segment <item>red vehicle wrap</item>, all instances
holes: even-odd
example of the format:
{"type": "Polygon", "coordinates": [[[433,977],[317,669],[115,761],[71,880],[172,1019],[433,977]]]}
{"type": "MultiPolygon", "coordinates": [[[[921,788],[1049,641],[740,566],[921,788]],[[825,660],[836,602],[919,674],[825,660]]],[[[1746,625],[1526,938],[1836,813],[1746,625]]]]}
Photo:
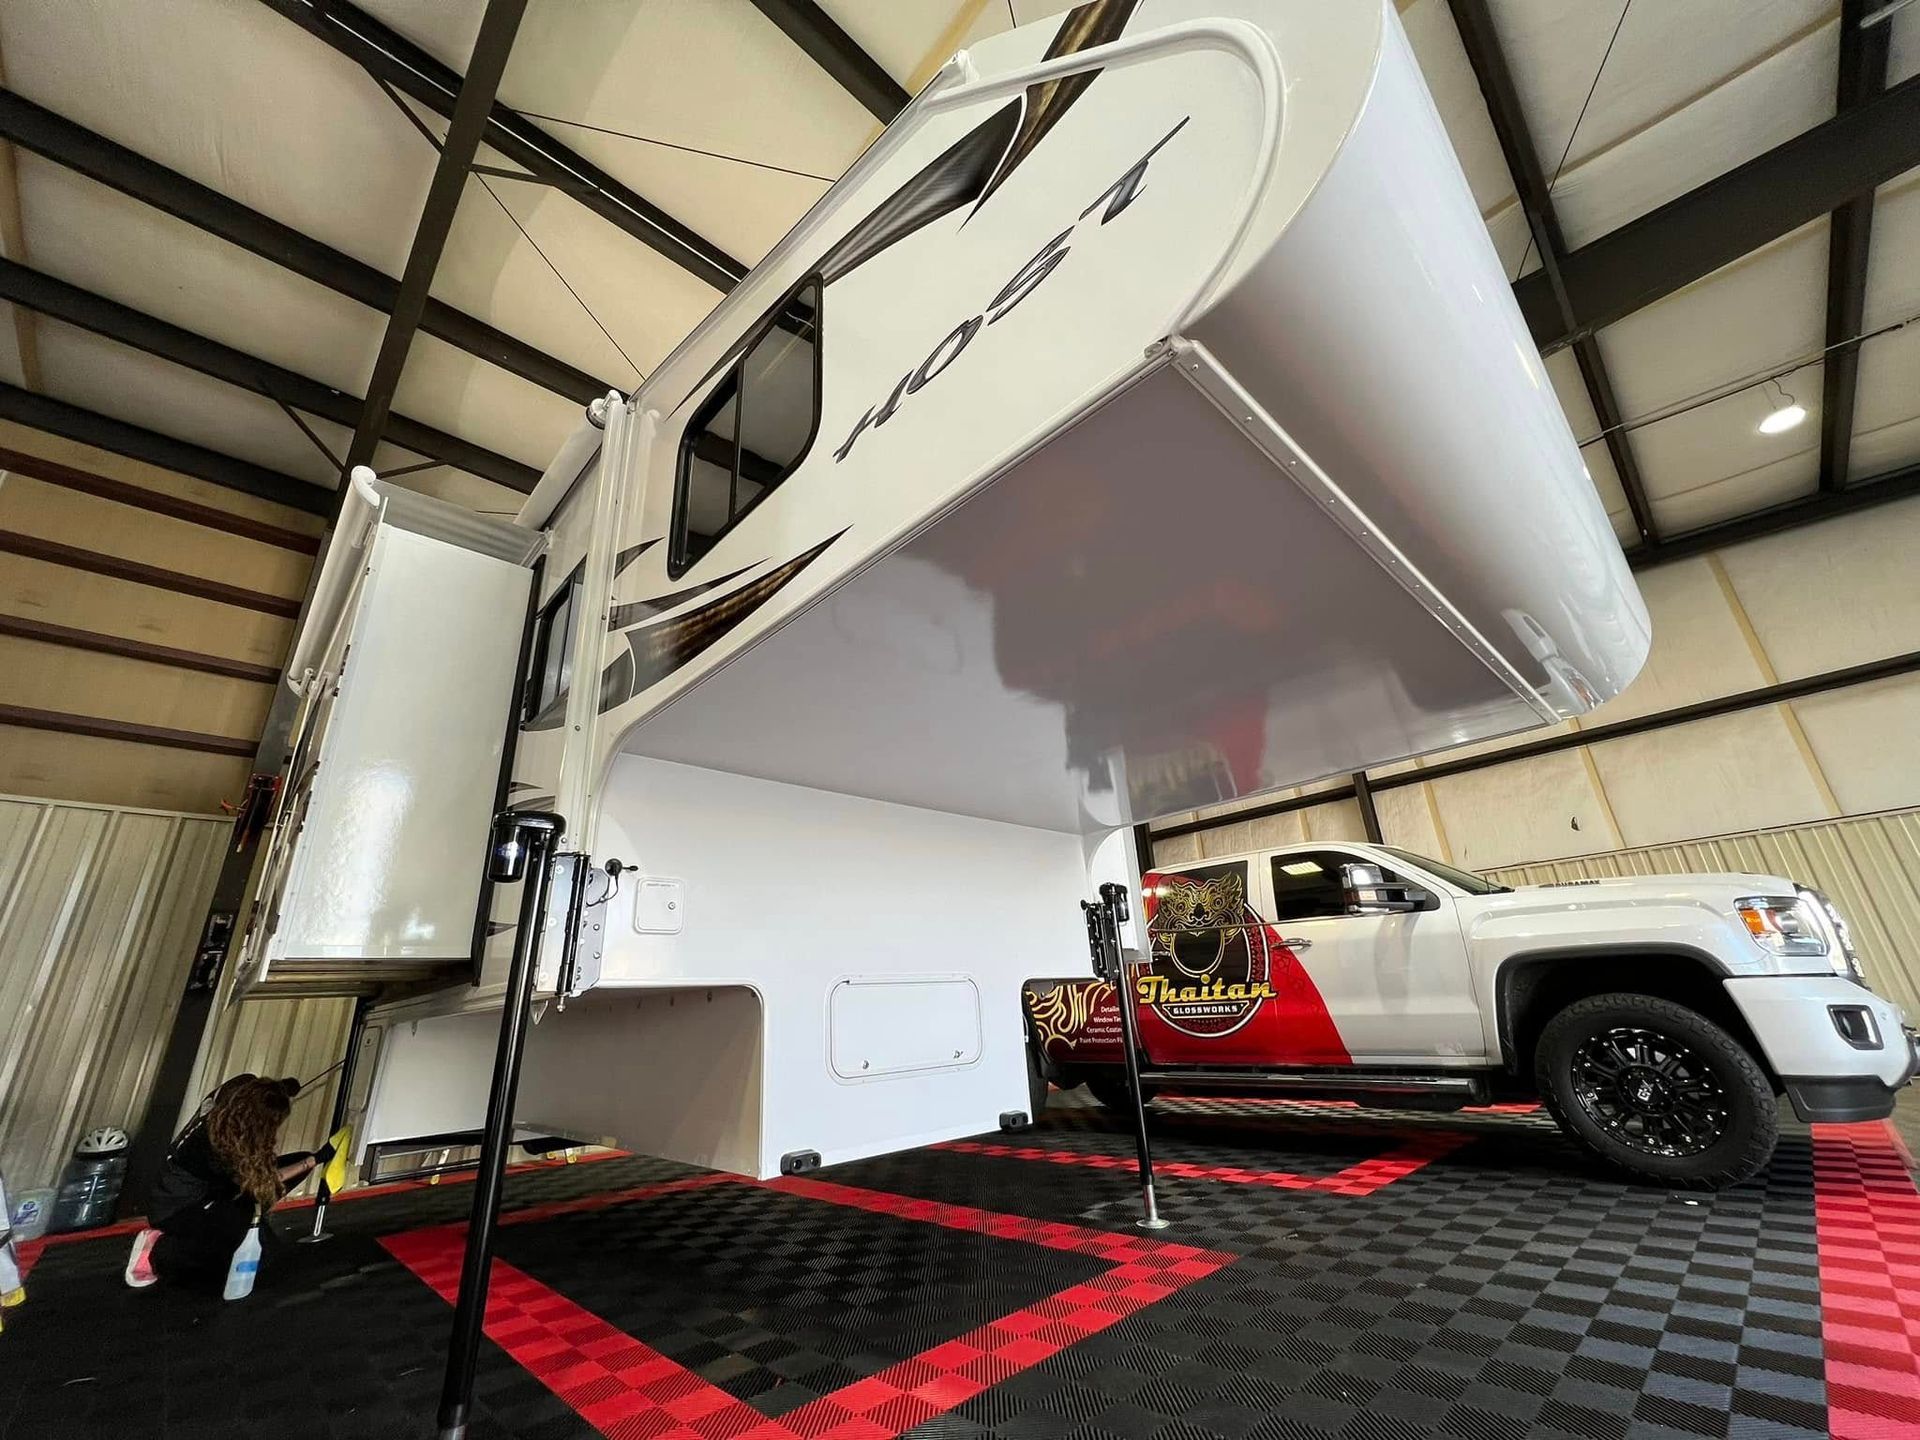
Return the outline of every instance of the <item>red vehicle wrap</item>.
{"type": "MultiPolygon", "coordinates": [[[[1157,1065],[1300,1066],[1347,1065],[1353,1063],[1316,985],[1274,927],[1258,915],[1248,899],[1248,862],[1243,860],[1147,874],[1143,887],[1152,961],[1137,978],[1134,998],[1146,1060],[1157,1065]]],[[[1030,981],[1025,996],[1032,1033],[1049,1060],[1064,1065],[1120,1063],[1120,1022],[1113,984],[1100,980],[1030,981]]]]}

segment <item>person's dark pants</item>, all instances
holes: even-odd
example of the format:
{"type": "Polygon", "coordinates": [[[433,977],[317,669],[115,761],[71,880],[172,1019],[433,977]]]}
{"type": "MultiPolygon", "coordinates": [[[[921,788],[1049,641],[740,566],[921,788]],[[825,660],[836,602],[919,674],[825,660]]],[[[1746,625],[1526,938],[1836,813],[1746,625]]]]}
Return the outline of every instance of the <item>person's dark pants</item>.
{"type": "Polygon", "coordinates": [[[175,1213],[156,1223],[161,1235],[150,1253],[154,1272],[164,1280],[202,1285],[212,1280],[223,1284],[232,1258],[254,1221],[255,1202],[245,1197],[222,1202],[215,1202],[175,1213]]]}

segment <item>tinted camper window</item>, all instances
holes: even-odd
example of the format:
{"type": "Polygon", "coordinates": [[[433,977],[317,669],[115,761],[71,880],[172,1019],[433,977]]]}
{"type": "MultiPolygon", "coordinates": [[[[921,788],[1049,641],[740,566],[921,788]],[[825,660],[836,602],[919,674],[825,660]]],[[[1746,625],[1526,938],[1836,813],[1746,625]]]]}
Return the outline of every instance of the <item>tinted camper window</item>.
{"type": "Polygon", "coordinates": [[[806,281],[770,315],[740,358],[695,413],[681,444],[669,574],[676,579],[797,467],[812,442],[819,420],[820,290],[817,278],[806,281]]]}
{"type": "Polygon", "coordinates": [[[567,692],[571,676],[571,656],[576,598],[582,577],[577,569],[547,603],[536,619],[532,666],[526,695],[525,718],[530,721],[538,717],[567,692]]]}

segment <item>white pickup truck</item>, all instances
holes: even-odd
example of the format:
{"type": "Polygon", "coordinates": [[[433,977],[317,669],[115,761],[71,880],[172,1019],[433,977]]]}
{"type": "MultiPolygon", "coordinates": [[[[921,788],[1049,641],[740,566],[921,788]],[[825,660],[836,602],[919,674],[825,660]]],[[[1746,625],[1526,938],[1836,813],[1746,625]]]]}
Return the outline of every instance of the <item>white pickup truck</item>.
{"type": "MultiPolygon", "coordinates": [[[[1858,1121],[1886,1116],[1920,1064],[1920,1043],[1899,1009],[1867,989],[1843,917],[1821,893],[1776,875],[1676,875],[1510,888],[1400,849],[1342,842],[1263,850],[1150,873],[1143,884],[1150,956],[1132,955],[1144,1093],[1281,1094],[1423,1110],[1539,1098],[1572,1138],[1612,1165],[1675,1187],[1719,1187],[1754,1175],[1773,1152],[1781,1094],[1804,1121],[1858,1121]]],[[[1025,996],[1037,1112],[1048,1083],[1086,1085],[1107,1104],[1126,1104],[1114,987],[1101,980],[1030,980],[1025,996]]]]}

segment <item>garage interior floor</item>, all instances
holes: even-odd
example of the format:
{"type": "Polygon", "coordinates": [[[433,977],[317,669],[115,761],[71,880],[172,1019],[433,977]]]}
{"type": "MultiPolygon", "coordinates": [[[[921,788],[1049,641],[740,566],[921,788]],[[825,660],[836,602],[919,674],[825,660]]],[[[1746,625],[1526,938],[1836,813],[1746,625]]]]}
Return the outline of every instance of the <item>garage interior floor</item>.
{"type": "MultiPolygon", "coordinates": [[[[1312,1440],[1316,1437],[1920,1437],[1920,1200],[1895,1126],[1790,1127],[1767,1174],[1725,1193],[1692,1196],[1622,1182],[1589,1166],[1537,1110],[1422,1116],[1283,1102],[1160,1099],[1154,1120],[1167,1231],[1140,1231],[1127,1129],[1078,1093],[1058,1094],[1038,1126],[761,1185],[629,1157],[520,1170],[510,1182],[477,1393],[473,1439],[888,1440],[900,1435],[1017,1440],[1312,1440]]],[[[8,1312],[0,1342],[0,1435],[394,1440],[431,1435],[470,1186],[451,1183],[368,1196],[333,1208],[330,1244],[275,1248],[249,1301],[123,1287],[124,1235],[36,1246],[26,1305],[8,1312]]],[[[278,1226],[298,1234],[308,1216],[290,1209],[278,1226]]],[[[1920,1116],[1909,1091],[1902,1128],[1920,1116]]]]}

